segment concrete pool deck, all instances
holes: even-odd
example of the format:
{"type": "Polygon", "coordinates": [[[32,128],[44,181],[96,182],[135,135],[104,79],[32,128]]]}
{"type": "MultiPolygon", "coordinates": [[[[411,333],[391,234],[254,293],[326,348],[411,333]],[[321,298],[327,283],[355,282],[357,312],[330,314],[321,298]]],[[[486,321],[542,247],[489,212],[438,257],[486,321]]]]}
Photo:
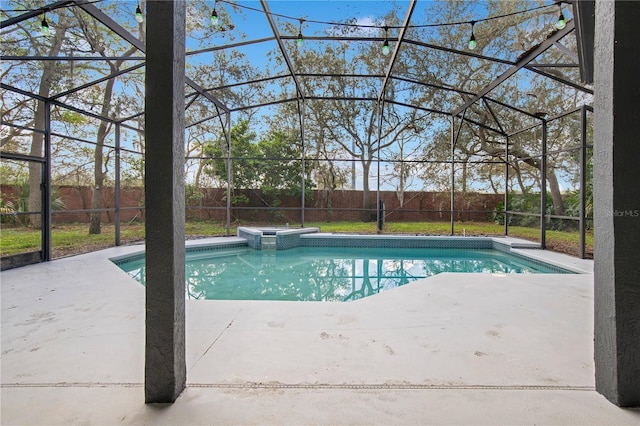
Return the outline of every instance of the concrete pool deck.
{"type": "MultiPolygon", "coordinates": [[[[143,246],[120,247],[1,272],[2,315],[1,424],[458,424],[640,424],[640,411],[616,407],[594,391],[593,332],[593,274],[539,275],[442,274],[351,303],[222,301],[187,301],[187,388],[174,405],[144,405],[144,288],[107,259],[142,250],[143,246]]],[[[539,250],[534,254],[589,271],[593,263],[539,250]]]]}

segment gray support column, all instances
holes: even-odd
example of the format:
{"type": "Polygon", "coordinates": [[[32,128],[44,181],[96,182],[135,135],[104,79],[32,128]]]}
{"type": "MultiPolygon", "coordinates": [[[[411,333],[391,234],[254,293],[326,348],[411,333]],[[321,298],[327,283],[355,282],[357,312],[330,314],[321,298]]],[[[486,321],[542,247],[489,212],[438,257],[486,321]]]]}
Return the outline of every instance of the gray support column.
{"type": "Polygon", "coordinates": [[[640,162],[640,145],[637,138],[640,133],[640,110],[637,105],[640,94],[640,65],[637,54],[637,46],[640,39],[640,6],[634,1],[609,1],[597,0],[596,5],[595,57],[594,178],[595,340],[596,389],[614,404],[628,407],[640,405],[640,267],[640,250],[638,243],[640,232],[640,187],[636,173],[640,162]]]}
{"type": "Polygon", "coordinates": [[[146,156],[145,160],[146,218],[146,337],[145,364],[145,402],[150,403],[165,403],[175,401],[185,387],[186,377],[185,352],[185,251],[184,228],[185,215],[184,204],[184,137],[185,1],[148,1],[147,6],[147,42],[145,120],[146,156]]]}

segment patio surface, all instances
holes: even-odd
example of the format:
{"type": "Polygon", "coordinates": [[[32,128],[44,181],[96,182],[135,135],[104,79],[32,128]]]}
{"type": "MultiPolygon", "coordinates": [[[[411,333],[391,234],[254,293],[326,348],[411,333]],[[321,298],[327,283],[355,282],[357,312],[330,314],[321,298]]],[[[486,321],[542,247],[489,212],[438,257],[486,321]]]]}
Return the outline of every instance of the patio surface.
{"type": "MultiPolygon", "coordinates": [[[[640,424],[640,411],[618,408],[594,391],[593,332],[593,273],[569,275],[538,275],[442,274],[351,303],[223,301],[187,301],[187,387],[175,404],[144,404],[144,288],[107,259],[140,250],[143,246],[120,247],[2,272],[1,424],[477,424],[640,424]]],[[[589,271],[593,263],[538,250],[534,254],[589,271]]]]}

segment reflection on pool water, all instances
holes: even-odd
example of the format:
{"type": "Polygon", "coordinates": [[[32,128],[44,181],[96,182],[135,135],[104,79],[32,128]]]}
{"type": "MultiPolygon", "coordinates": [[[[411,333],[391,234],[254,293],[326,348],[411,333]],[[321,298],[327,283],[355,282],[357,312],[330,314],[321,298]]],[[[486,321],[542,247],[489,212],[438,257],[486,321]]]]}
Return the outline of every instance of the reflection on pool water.
{"type": "MultiPolygon", "coordinates": [[[[315,248],[300,247],[289,250],[275,251],[258,251],[251,249],[236,249],[201,251],[187,254],[186,265],[186,297],[193,299],[241,300],[345,301],[356,300],[407,284],[413,281],[443,272],[491,273],[497,274],[518,273],[560,273],[559,269],[495,250],[433,249],[315,248]]],[[[144,258],[133,261],[118,262],[119,266],[138,281],[144,284],[145,272],[144,258]]]]}

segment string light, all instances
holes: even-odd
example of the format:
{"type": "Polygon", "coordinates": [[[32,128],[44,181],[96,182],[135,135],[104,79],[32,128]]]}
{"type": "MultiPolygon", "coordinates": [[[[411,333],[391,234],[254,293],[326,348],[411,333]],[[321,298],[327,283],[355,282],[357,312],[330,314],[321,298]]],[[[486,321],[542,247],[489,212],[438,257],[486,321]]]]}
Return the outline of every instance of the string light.
{"type": "Polygon", "coordinates": [[[566,21],[562,10],[562,2],[558,3],[560,11],[560,12],[556,26],[557,29],[560,30],[564,29],[566,25],[566,21]]]}
{"type": "Polygon", "coordinates": [[[299,32],[297,38],[297,44],[299,47],[302,46],[304,38],[303,39],[302,30],[302,25],[304,21],[303,19],[300,19],[300,25],[299,32]]]}
{"type": "MultiPolygon", "coordinates": [[[[382,26],[373,24],[365,25],[357,23],[314,20],[305,20],[287,15],[269,12],[270,15],[286,19],[295,20],[338,27],[338,26],[360,28],[380,28],[385,29],[385,34],[389,29],[412,28],[426,28],[450,26],[454,26],[468,24],[472,24],[472,32],[470,37],[468,46],[471,50],[475,49],[477,45],[473,29],[475,23],[506,18],[512,16],[519,15],[549,8],[558,5],[560,9],[556,26],[559,30],[565,28],[567,22],[562,9],[562,5],[563,1],[557,1],[557,3],[552,5],[543,5],[499,15],[491,16],[473,21],[459,21],[397,26],[382,26]]],[[[211,18],[212,24],[216,25],[219,20],[216,8],[216,3],[220,1],[224,3],[231,3],[227,0],[215,0],[211,18]]],[[[137,22],[141,23],[145,20],[139,2],[135,11],[135,18],[137,22]]],[[[265,13],[263,10],[242,4],[232,3],[237,7],[261,13],[265,13]]],[[[44,16],[41,25],[42,33],[49,34],[49,25],[44,16]]],[[[386,37],[383,47],[383,52],[386,54],[391,51],[386,37]]],[[[301,30],[298,35],[297,42],[300,43],[304,40],[301,30]]],[[[88,4],[101,2],[105,0],[86,0],[88,4]]],[[[33,11],[30,9],[13,9],[10,11],[33,11]]]]}
{"type": "Polygon", "coordinates": [[[41,30],[44,35],[49,35],[50,33],[50,29],[48,23],[46,19],[46,11],[43,15],[43,18],[41,22],[41,30]]]}
{"type": "Polygon", "coordinates": [[[385,26],[384,28],[385,32],[385,40],[383,46],[382,51],[384,55],[388,55],[390,52],[390,48],[388,40],[388,27],[385,26]]]}
{"type": "Polygon", "coordinates": [[[215,26],[216,25],[218,24],[218,15],[216,9],[216,4],[214,1],[214,5],[210,20],[211,20],[211,24],[215,26]]]}
{"type": "MultiPolygon", "coordinates": [[[[555,4],[551,5],[547,4],[537,6],[500,15],[489,16],[485,18],[476,19],[475,21],[458,21],[435,23],[412,25],[406,25],[386,26],[387,29],[416,28],[429,28],[461,25],[503,19],[508,17],[520,15],[541,10],[547,10],[551,7],[555,7],[555,4]]],[[[368,28],[379,29],[383,29],[386,27],[374,24],[366,24],[347,22],[325,21],[321,20],[305,19],[305,22],[316,24],[326,25],[334,27],[368,28]]],[[[266,13],[262,9],[235,2],[228,0],[215,0],[219,2],[232,4],[236,7],[247,10],[250,10],[262,14],[266,13]]],[[[269,16],[277,17],[297,22],[300,18],[279,13],[269,12],[269,16]]]]}
{"type": "Polygon", "coordinates": [[[135,11],[135,19],[138,23],[142,23],[144,19],[139,3],[138,4],[135,11]]]}
{"type": "Polygon", "coordinates": [[[474,29],[475,21],[472,21],[471,24],[471,33],[470,38],[468,44],[468,48],[471,50],[475,50],[477,44],[476,39],[474,33],[474,29]]]}

